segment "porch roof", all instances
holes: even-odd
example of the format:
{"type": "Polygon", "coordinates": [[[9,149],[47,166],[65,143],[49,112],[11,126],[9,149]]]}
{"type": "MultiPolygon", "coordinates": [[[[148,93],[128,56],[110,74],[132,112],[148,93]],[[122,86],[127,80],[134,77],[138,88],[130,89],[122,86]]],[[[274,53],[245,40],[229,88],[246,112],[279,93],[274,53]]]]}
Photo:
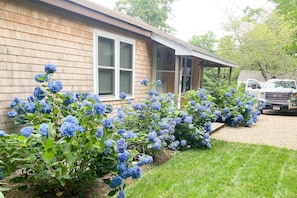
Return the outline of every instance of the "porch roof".
{"type": "Polygon", "coordinates": [[[125,14],[113,10],[92,2],[87,0],[32,0],[32,1],[44,4],[52,7],[59,8],[65,11],[80,15],[110,25],[132,32],[139,34],[143,36],[148,37],[157,42],[171,48],[175,50],[175,55],[186,56],[191,56],[199,58],[205,60],[205,66],[216,67],[239,67],[236,64],[222,58],[207,51],[203,49],[190,44],[175,37],[152,26],[135,17],[131,17],[125,14]]]}

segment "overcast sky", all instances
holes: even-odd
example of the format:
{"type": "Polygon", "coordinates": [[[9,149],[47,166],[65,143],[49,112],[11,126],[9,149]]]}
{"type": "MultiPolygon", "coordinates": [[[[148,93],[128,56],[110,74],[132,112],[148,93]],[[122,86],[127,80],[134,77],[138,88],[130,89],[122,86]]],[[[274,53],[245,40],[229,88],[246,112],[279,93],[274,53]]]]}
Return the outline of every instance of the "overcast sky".
{"type": "MultiPolygon", "coordinates": [[[[168,24],[172,27],[176,29],[174,36],[179,38],[187,42],[193,35],[199,35],[204,34],[210,31],[214,32],[217,36],[218,39],[226,34],[223,30],[222,25],[224,21],[226,21],[225,17],[227,11],[232,13],[237,12],[239,15],[241,10],[247,6],[254,8],[258,8],[260,7],[268,9],[272,9],[273,5],[266,0],[179,0],[172,4],[173,14],[174,15],[172,19],[168,20],[168,24]]],[[[116,0],[90,0],[109,8],[114,9],[116,0]]]]}

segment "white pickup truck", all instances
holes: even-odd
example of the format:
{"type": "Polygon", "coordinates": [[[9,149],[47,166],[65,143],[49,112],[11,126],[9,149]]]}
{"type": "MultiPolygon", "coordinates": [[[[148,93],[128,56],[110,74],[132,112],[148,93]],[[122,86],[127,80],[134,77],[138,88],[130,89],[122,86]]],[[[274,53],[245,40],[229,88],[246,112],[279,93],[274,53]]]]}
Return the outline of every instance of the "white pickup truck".
{"type": "Polygon", "coordinates": [[[264,85],[260,85],[262,84],[256,80],[252,79],[248,79],[245,90],[248,93],[255,96],[261,101],[265,103],[265,105],[264,109],[283,110],[293,110],[297,111],[297,85],[295,80],[285,79],[271,79],[264,83],[264,85]]]}

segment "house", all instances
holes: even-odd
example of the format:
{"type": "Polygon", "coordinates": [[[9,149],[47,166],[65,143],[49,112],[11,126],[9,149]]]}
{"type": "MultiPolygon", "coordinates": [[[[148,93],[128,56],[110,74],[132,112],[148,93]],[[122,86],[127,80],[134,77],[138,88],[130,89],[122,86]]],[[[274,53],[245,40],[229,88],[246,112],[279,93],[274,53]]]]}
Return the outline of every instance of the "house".
{"type": "Polygon", "coordinates": [[[247,80],[250,79],[254,79],[258,81],[263,83],[267,81],[265,79],[264,77],[261,72],[262,71],[253,71],[245,70],[241,70],[238,77],[237,83],[239,84],[243,83],[246,84],[247,80]]]}
{"type": "Polygon", "coordinates": [[[85,0],[1,0],[0,5],[0,96],[0,129],[5,130],[13,129],[14,125],[7,117],[11,100],[15,97],[23,99],[32,94],[33,90],[37,84],[34,80],[34,75],[43,71],[44,64],[52,63],[57,65],[57,72],[54,77],[63,81],[63,91],[82,91],[98,93],[103,101],[107,101],[116,107],[121,104],[119,97],[120,92],[125,92],[131,100],[138,101],[145,97],[146,91],[139,83],[144,78],[151,80],[162,80],[162,86],[158,91],[180,94],[190,89],[196,89],[202,86],[203,67],[217,67],[219,74],[221,66],[230,68],[230,73],[237,65],[221,58],[202,49],[191,45],[153,27],[142,21],[85,0]]]}

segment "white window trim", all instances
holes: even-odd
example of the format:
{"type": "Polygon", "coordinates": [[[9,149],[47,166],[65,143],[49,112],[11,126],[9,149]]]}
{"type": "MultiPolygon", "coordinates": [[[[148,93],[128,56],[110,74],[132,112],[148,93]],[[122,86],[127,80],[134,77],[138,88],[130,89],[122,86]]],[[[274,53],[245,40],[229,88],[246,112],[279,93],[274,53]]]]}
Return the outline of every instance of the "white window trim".
{"type": "MultiPolygon", "coordinates": [[[[114,89],[115,95],[113,96],[102,96],[101,94],[100,98],[104,101],[115,100],[119,100],[120,88],[120,71],[131,71],[124,68],[122,70],[120,67],[120,59],[119,48],[120,42],[124,42],[133,45],[133,49],[132,56],[133,54],[132,67],[132,93],[131,95],[127,95],[127,99],[134,99],[135,97],[135,66],[135,62],[136,56],[135,58],[136,43],[134,39],[129,38],[112,33],[96,29],[94,29],[93,34],[93,76],[94,80],[93,83],[94,90],[94,94],[98,94],[99,89],[98,80],[98,71],[99,67],[98,62],[98,38],[99,36],[115,40],[115,91],[114,89]]],[[[99,68],[103,68],[105,67],[101,67],[99,68]]]]}

